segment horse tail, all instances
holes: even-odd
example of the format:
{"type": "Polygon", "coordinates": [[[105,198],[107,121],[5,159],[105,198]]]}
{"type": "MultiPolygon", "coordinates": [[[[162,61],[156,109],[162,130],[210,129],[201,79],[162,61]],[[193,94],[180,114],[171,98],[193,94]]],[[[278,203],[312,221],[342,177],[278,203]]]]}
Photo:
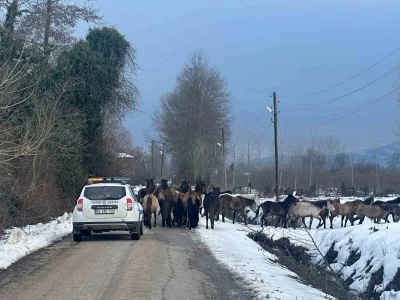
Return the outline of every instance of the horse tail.
{"type": "Polygon", "coordinates": [[[260,208],[262,205],[261,203],[257,208],[256,213],[256,218],[258,218],[259,214],[260,208]]]}
{"type": "Polygon", "coordinates": [[[153,202],[154,200],[152,196],[153,195],[147,195],[148,197],[146,203],[146,211],[151,213],[152,207],[153,202]]]}

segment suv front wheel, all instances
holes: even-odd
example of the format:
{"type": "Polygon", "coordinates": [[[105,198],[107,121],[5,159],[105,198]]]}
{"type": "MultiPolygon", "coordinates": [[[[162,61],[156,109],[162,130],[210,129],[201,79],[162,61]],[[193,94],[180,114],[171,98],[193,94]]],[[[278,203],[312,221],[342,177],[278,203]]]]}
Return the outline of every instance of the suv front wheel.
{"type": "Polygon", "coordinates": [[[140,231],[140,235],[143,235],[143,221],[141,222],[140,231]]]}
{"type": "Polygon", "coordinates": [[[136,233],[131,233],[131,240],[140,240],[140,232],[134,232],[136,233]]]}
{"type": "Polygon", "coordinates": [[[77,242],[78,242],[82,241],[82,234],[81,233],[75,234],[74,232],[73,236],[73,240],[77,242]]]}

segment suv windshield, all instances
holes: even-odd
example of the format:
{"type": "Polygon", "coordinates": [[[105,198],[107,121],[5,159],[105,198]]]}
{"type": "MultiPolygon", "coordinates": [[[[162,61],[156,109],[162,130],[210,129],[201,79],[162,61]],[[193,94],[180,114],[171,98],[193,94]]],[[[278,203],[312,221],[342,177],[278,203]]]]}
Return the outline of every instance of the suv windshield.
{"type": "Polygon", "coordinates": [[[92,187],[86,187],[84,193],[84,197],[85,197],[90,200],[96,200],[109,199],[116,200],[126,196],[125,186],[94,186],[92,187]]]}

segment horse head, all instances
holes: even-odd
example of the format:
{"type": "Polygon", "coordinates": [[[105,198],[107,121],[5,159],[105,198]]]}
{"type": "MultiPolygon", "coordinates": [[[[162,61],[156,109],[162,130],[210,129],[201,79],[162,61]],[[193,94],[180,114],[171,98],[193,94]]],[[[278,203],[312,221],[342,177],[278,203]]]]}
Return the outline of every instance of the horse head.
{"type": "Polygon", "coordinates": [[[166,179],[161,179],[161,185],[160,185],[162,190],[168,189],[169,187],[168,188],[168,183],[166,179]]]}
{"type": "Polygon", "coordinates": [[[291,194],[289,195],[288,195],[286,199],[283,201],[285,202],[290,206],[292,204],[299,202],[299,199],[294,196],[291,194]]]}
{"type": "Polygon", "coordinates": [[[217,198],[220,194],[220,187],[213,187],[213,193],[217,198]]]}
{"type": "Polygon", "coordinates": [[[202,194],[206,194],[207,192],[206,184],[205,181],[197,181],[196,184],[195,188],[195,192],[202,193],[202,194]]]}
{"type": "Polygon", "coordinates": [[[189,191],[190,190],[189,181],[187,180],[183,180],[180,186],[180,191],[183,193],[185,193],[189,191]]]}

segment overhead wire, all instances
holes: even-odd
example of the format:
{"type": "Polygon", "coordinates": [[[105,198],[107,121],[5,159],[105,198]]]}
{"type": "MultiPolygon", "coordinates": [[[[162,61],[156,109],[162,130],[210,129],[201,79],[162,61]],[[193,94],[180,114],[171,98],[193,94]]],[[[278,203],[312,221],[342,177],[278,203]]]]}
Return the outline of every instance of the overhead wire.
{"type": "Polygon", "coordinates": [[[361,75],[374,67],[393,55],[400,50],[400,47],[395,50],[384,57],[377,62],[360,72],[343,81],[340,82],[327,88],[314,92],[298,96],[280,96],[280,98],[289,98],[293,99],[307,97],[312,96],[328,91],[348,82],[353,79],[361,75]]]}
{"type": "MultiPolygon", "coordinates": [[[[316,123],[304,125],[300,124],[294,126],[302,126],[319,125],[329,123],[346,117],[354,114],[378,102],[393,94],[397,91],[400,90],[400,87],[399,87],[395,89],[386,94],[372,100],[363,104],[358,107],[353,109],[346,112],[340,113],[341,114],[345,114],[339,117],[323,122],[316,123]]],[[[331,117],[336,116],[331,114],[330,118],[331,117]]],[[[329,118],[329,116],[328,117],[325,118],[329,118]]]]}
{"type": "Polygon", "coordinates": [[[396,71],[400,69],[400,65],[396,67],[387,72],[376,79],[350,92],[338,97],[336,97],[332,99],[320,102],[310,103],[296,103],[284,102],[290,105],[310,105],[309,107],[301,108],[289,109],[292,110],[306,110],[315,108],[327,105],[335,102],[351,95],[375,83],[391,74],[396,71]]]}

